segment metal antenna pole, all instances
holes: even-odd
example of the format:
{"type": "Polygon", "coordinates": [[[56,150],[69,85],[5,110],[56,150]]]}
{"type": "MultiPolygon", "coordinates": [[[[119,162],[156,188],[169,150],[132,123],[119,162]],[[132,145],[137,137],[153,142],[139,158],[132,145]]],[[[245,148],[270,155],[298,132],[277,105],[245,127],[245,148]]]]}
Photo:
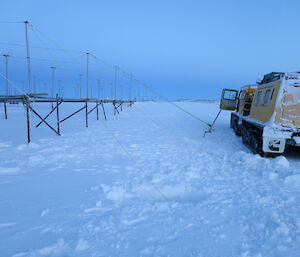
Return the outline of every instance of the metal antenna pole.
{"type": "Polygon", "coordinates": [[[79,84],[79,95],[81,99],[82,97],[82,74],[79,74],[79,79],[80,77],[79,84]]]}
{"type": "Polygon", "coordinates": [[[122,84],[120,84],[120,97],[119,95],[120,99],[121,101],[122,99],[123,93],[122,84]]]}
{"type": "Polygon", "coordinates": [[[36,76],[34,75],[32,76],[33,80],[33,93],[36,93],[36,76]]]}
{"type": "Polygon", "coordinates": [[[130,98],[127,100],[131,100],[131,93],[132,87],[133,75],[131,72],[130,79],[129,92],[128,91],[129,95],[128,97],[130,98]]]}
{"type": "Polygon", "coordinates": [[[113,85],[114,84],[110,83],[110,89],[111,93],[110,91],[111,95],[111,100],[113,100],[113,85]]]}
{"type": "Polygon", "coordinates": [[[7,54],[3,54],[3,55],[5,59],[5,69],[6,85],[6,90],[5,88],[6,95],[9,95],[10,93],[8,79],[8,57],[11,56],[7,54]]]}
{"type": "Polygon", "coordinates": [[[140,94],[140,86],[138,89],[138,101],[141,101],[140,94]]]}
{"type": "Polygon", "coordinates": [[[28,144],[29,144],[31,140],[30,133],[30,119],[29,110],[29,106],[28,99],[26,99],[26,110],[27,126],[27,134],[28,144]]]}
{"type": "Polygon", "coordinates": [[[52,81],[51,96],[53,99],[54,95],[54,76],[56,67],[52,66],[50,67],[52,71],[52,81]]]}
{"type": "MultiPolygon", "coordinates": [[[[56,67],[52,66],[50,67],[52,71],[52,84],[51,93],[51,97],[54,98],[54,75],[56,67]]],[[[51,103],[52,111],[54,108],[53,102],[52,101],[51,103]]]]}
{"type": "Polygon", "coordinates": [[[61,87],[60,82],[61,84],[61,80],[58,80],[58,96],[62,97],[60,96],[62,96],[61,87]]]}
{"type": "Polygon", "coordinates": [[[97,79],[98,83],[98,99],[100,99],[100,79],[97,79]]]}
{"type": "Polygon", "coordinates": [[[28,88],[30,94],[32,90],[31,83],[31,73],[30,60],[29,45],[28,30],[28,26],[29,22],[27,21],[24,22],[25,26],[25,30],[26,42],[26,50],[27,58],[26,56],[27,61],[28,77],[28,88]]]}
{"type": "Polygon", "coordinates": [[[86,65],[87,63],[86,72],[86,98],[90,97],[88,96],[89,90],[89,54],[91,54],[87,52],[86,54],[87,56],[87,61],[86,65]]]}
{"type": "Polygon", "coordinates": [[[45,93],[48,92],[47,83],[45,81],[44,85],[44,89],[42,89],[46,91],[44,91],[45,93]]]}
{"type": "Polygon", "coordinates": [[[22,79],[21,84],[22,86],[21,87],[23,94],[25,92],[24,81],[22,79]]]}
{"type": "Polygon", "coordinates": [[[114,86],[114,100],[116,100],[117,96],[117,75],[119,67],[117,66],[115,66],[115,71],[114,86]]]}
{"type": "Polygon", "coordinates": [[[78,94],[79,97],[79,84],[77,83],[75,88],[74,91],[74,95],[76,98],[78,94]]]}

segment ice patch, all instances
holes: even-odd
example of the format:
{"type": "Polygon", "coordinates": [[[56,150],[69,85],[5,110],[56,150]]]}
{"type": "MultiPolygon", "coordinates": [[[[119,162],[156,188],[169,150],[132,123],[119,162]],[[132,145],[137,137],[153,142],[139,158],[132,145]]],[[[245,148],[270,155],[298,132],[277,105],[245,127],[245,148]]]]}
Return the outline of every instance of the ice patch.
{"type": "Polygon", "coordinates": [[[103,184],[100,185],[100,186],[102,190],[105,194],[111,189],[111,187],[103,184]]]}
{"type": "Polygon", "coordinates": [[[41,234],[45,234],[48,233],[53,232],[56,230],[52,227],[48,227],[44,229],[41,231],[41,234]]]}
{"type": "Polygon", "coordinates": [[[278,174],[274,172],[272,172],[269,174],[269,178],[270,180],[274,180],[278,178],[278,174]]]}
{"type": "Polygon", "coordinates": [[[89,245],[87,241],[81,238],[80,238],[76,246],[75,251],[83,251],[89,248],[89,245]]]}
{"type": "Polygon", "coordinates": [[[50,209],[47,209],[43,210],[40,216],[40,217],[44,217],[48,215],[50,211],[50,209]]]}
{"type": "Polygon", "coordinates": [[[122,221],[122,225],[123,224],[127,226],[129,226],[137,224],[142,222],[146,220],[148,218],[144,217],[139,217],[139,218],[132,220],[128,220],[126,219],[122,221]]]}
{"type": "Polygon", "coordinates": [[[84,210],[84,213],[88,213],[103,212],[112,210],[112,208],[98,207],[91,207],[93,208],[88,208],[84,210]]]}
{"type": "Polygon", "coordinates": [[[19,257],[23,256],[34,257],[61,257],[68,256],[68,251],[69,253],[68,246],[64,241],[64,240],[61,239],[57,241],[57,243],[52,246],[45,247],[40,249],[24,253],[19,253],[12,256],[13,257],[19,257]]]}
{"type": "Polygon", "coordinates": [[[0,174],[14,174],[20,172],[21,168],[20,170],[20,167],[9,167],[11,168],[7,167],[0,167],[0,174]]]}
{"type": "Polygon", "coordinates": [[[0,228],[13,226],[17,224],[15,223],[0,223],[0,228]]]}
{"type": "Polygon", "coordinates": [[[119,202],[124,200],[125,198],[129,198],[133,196],[132,194],[127,193],[126,189],[123,187],[119,187],[113,186],[106,195],[107,199],[111,200],[115,202],[119,202]]]}
{"type": "Polygon", "coordinates": [[[286,177],[284,181],[285,185],[289,186],[296,187],[300,186],[300,174],[295,174],[297,175],[293,175],[286,177]]]}
{"type": "Polygon", "coordinates": [[[0,143],[0,148],[6,148],[11,146],[11,143],[0,143]]]}
{"type": "Polygon", "coordinates": [[[289,234],[289,230],[286,224],[282,223],[281,223],[279,227],[276,229],[276,233],[278,234],[287,235],[289,234]]]}
{"type": "Polygon", "coordinates": [[[29,162],[31,165],[35,165],[34,166],[43,164],[45,161],[45,157],[38,155],[33,155],[35,156],[30,156],[29,158],[29,162]]]}
{"type": "Polygon", "coordinates": [[[184,185],[180,185],[181,184],[177,185],[172,185],[164,186],[162,189],[167,198],[183,198],[186,194],[186,186],[184,185]]]}
{"type": "Polygon", "coordinates": [[[282,168],[286,168],[285,169],[289,168],[290,165],[288,160],[283,156],[280,156],[275,159],[276,165],[277,165],[282,168]]]}
{"type": "Polygon", "coordinates": [[[35,143],[31,142],[30,144],[22,144],[16,147],[16,150],[21,151],[28,149],[35,149],[39,148],[39,145],[35,143]]]}

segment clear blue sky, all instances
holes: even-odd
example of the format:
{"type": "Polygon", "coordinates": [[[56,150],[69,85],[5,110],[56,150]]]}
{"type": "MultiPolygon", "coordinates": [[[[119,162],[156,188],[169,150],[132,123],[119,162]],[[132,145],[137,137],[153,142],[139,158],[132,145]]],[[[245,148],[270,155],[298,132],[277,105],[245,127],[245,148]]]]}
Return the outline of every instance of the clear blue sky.
{"type": "MultiPolygon", "coordinates": [[[[170,98],[201,98],[218,99],[222,87],[238,88],[242,85],[252,83],[264,74],[273,71],[300,71],[300,41],[299,24],[300,2],[295,0],[278,1],[280,0],[224,1],[154,0],[144,1],[133,0],[121,1],[112,0],[108,1],[95,0],[77,1],[35,0],[19,1],[1,1],[0,15],[2,21],[21,21],[28,20],[41,31],[64,48],[90,52],[112,64],[116,64],[126,71],[131,72],[139,79],[170,98]]],[[[24,43],[24,35],[23,24],[0,24],[2,42],[24,43]]],[[[68,64],[69,71],[62,74],[56,73],[62,81],[68,81],[67,87],[76,82],[80,68],[68,64]]],[[[39,83],[50,83],[49,63],[43,67],[37,64],[33,68],[39,83]]],[[[11,50],[12,55],[25,56],[25,50],[14,46],[0,45],[1,54],[11,50]]],[[[107,72],[101,71],[92,74],[92,85],[98,77],[108,82],[112,81],[107,72]]],[[[17,84],[22,79],[16,65],[10,68],[10,76],[17,84]]],[[[46,58],[47,54],[31,49],[32,56],[38,58],[46,58]]],[[[33,33],[30,37],[32,45],[42,45],[33,33]]],[[[74,56],[84,63],[85,57],[75,52],[74,56]]],[[[60,53],[57,58],[68,60],[67,56],[60,53]]],[[[54,47],[44,38],[44,44],[54,47]]],[[[0,68],[3,74],[3,62],[0,68]]],[[[12,63],[18,60],[11,58],[12,63]]],[[[126,86],[126,79],[122,83],[126,86]]]]}

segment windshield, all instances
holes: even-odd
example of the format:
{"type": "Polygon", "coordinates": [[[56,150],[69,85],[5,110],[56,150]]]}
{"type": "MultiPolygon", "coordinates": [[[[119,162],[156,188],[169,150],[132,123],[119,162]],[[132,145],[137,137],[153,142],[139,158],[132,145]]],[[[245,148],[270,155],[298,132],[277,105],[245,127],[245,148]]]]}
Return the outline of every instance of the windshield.
{"type": "Polygon", "coordinates": [[[223,99],[228,100],[236,100],[237,96],[237,92],[235,91],[229,90],[225,90],[224,92],[223,99]]]}

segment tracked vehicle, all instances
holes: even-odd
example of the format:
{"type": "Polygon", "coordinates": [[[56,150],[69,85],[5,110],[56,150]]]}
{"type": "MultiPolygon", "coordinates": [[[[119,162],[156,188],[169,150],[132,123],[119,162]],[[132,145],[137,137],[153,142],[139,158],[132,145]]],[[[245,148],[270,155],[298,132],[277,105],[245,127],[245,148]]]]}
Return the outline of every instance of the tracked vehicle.
{"type": "Polygon", "coordinates": [[[291,146],[300,147],[300,72],[285,73],[283,72],[272,72],[264,76],[262,80],[253,85],[243,86],[241,90],[223,89],[220,106],[221,110],[232,110],[231,117],[230,126],[238,136],[242,136],[243,142],[254,152],[264,156],[275,156],[283,154],[287,146],[291,146]]]}

